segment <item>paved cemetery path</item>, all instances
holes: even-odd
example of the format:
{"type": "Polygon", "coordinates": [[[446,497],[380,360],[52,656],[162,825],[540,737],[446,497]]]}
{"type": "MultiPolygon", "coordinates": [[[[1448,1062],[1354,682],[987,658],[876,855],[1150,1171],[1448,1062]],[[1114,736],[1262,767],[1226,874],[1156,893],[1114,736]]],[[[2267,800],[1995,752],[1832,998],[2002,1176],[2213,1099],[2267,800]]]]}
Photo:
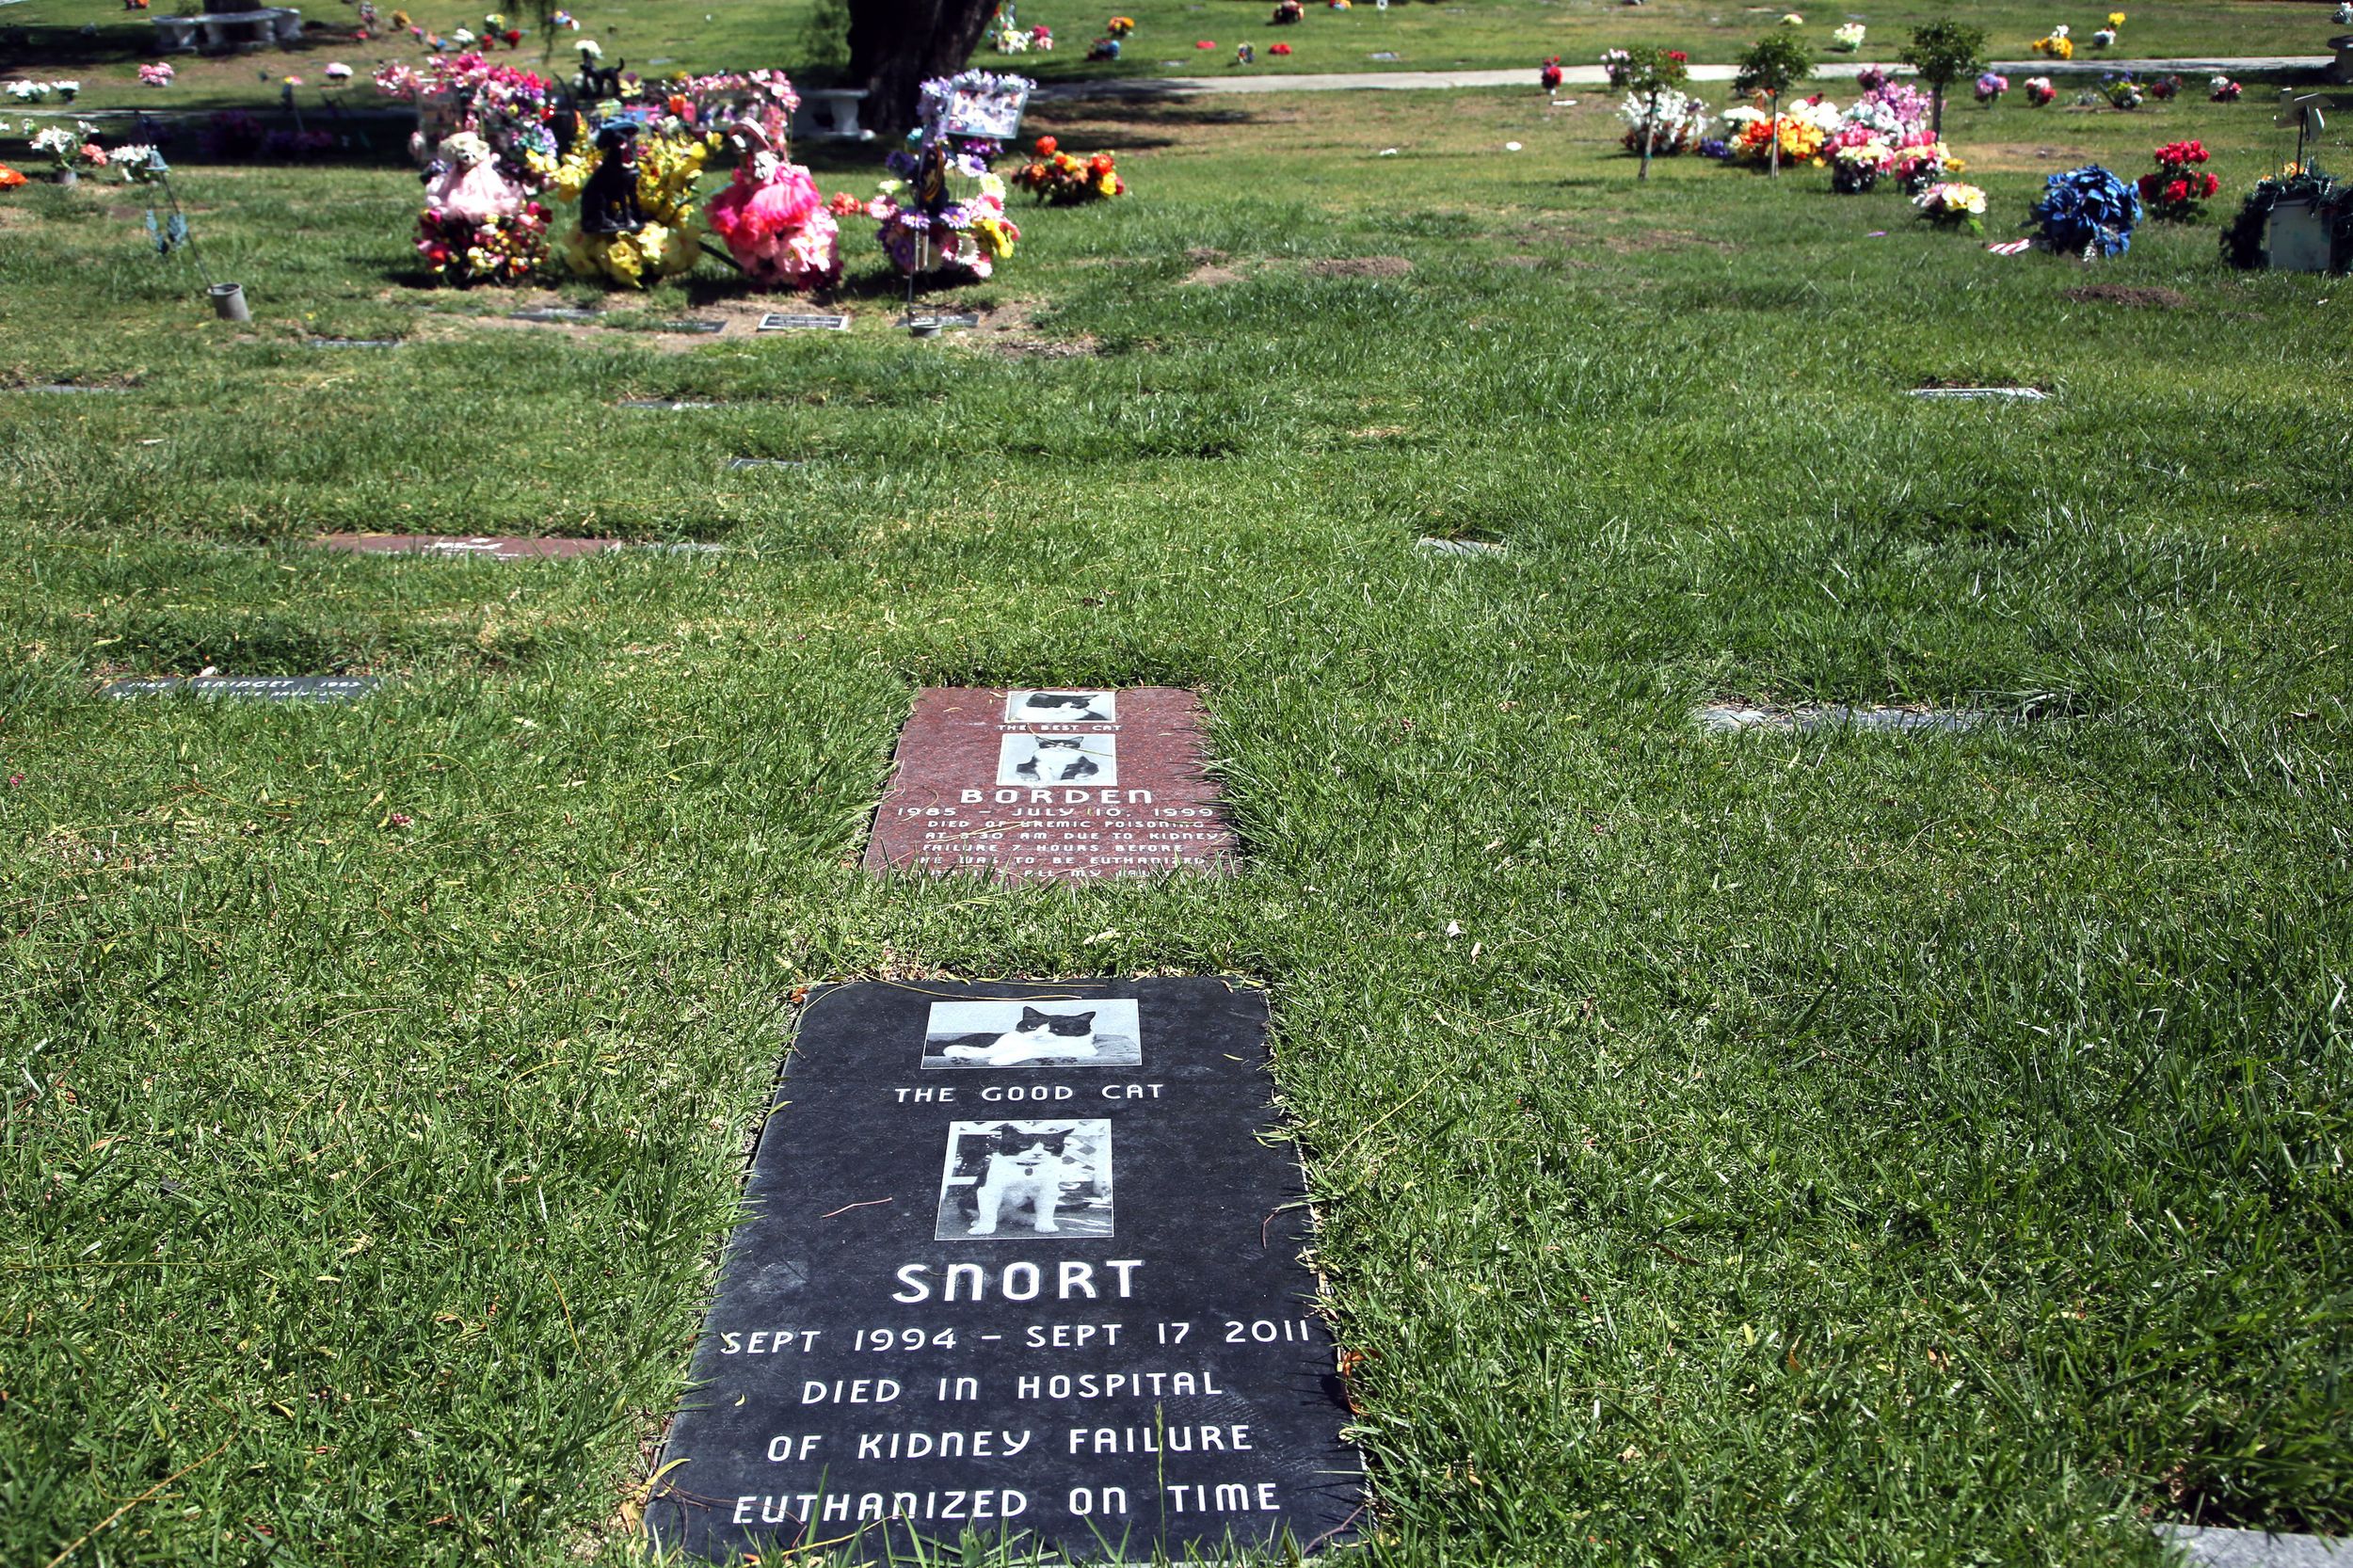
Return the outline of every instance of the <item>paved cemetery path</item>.
{"type": "MultiPolygon", "coordinates": [[[[1363,89],[1464,89],[1538,86],[1535,66],[1522,68],[1441,72],[1367,72],[1332,73],[1253,74],[1241,66],[1216,77],[1134,78],[1055,84],[1040,88],[1036,96],[1044,100],[1128,96],[1139,97],[1191,96],[1209,93],[1306,92],[1363,89]]],[[[1996,70],[2011,75],[2092,76],[2111,71],[2138,74],[2320,71],[2333,63],[2329,55],[2274,56],[2089,59],[2067,62],[2033,60],[1993,62],[1996,70]]],[[[1564,68],[1564,86],[1592,87],[1606,86],[1606,72],[1597,65],[1564,68]]],[[[1844,61],[1819,65],[1817,77],[1829,80],[1853,79],[1868,62],[1844,61]]],[[[1730,82],[1737,72],[1732,65],[1691,66],[1689,77],[1696,82],[1730,82]]]]}

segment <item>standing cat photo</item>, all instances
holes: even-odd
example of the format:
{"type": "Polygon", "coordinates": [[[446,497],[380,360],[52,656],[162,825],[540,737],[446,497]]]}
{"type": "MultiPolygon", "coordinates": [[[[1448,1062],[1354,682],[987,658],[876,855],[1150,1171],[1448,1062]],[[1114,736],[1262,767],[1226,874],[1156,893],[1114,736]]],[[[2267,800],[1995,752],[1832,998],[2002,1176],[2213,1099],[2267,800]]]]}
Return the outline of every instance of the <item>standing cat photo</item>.
{"type": "Polygon", "coordinates": [[[1113,1235],[1111,1128],[1109,1120],[954,1122],[950,1127],[936,1228],[937,1240],[1023,1239],[1037,1236],[1108,1238],[1113,1235]]]}
{"type": "Polygon", "coordinates": [[[1038,725],[1116,722],[1116,693],[1110,691],[1062,691],[1013,690],[1008,695],[1005,717],[1006,723],[1038,725]]]}
{"type": "Polygon", "coordinates": [[[1002,736],[997,782],[1000,786],[1110,785],[1117,783],[1116,737],[1109,734],[1047,735],[1016,732],[1002,736]]]}
{"type": "Polygon", "coordinates": [[[1136,1067],[1142,1064],[1137,1004],[1133,1000],[1047,1000],[1007,999],[934,1002],[927,1024],[921,1065],[927,1069],[959,1069],[1081,1067],[1136,1067]]]}

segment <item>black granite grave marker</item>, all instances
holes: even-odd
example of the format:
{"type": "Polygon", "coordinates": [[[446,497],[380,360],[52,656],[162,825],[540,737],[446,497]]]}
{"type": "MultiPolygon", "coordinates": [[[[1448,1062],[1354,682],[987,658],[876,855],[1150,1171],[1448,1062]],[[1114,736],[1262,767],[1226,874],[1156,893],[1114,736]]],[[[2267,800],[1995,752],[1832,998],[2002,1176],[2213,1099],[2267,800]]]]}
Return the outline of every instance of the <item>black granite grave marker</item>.
{"type": "Polygon", "coordinates": [[[688,318],[661,323],[660,330],[666,333],[696,335],[719,335],[724,333],[727,325],[724,319],[688,318]]]}
{"type": "Polygon", "coordinates": [[[1263,998],[1209,978],[999,984],[841,984],[811,997],[749,1177],[750,1219],[737,1231],[692,1365],[693,1387],[671,1431],[648,1522],[660,1542],[708,1558],[825,1544],[868,1562],[975,1534],[1074,1559],[1192,1560],[1231,1546],[1329,1546],[1351,1528],[1363,1503],[1361,1459],[1340,1433],[1347,1416],[1331,1338],[1312,1309],[1316,1282],[1300,1258],[1311,1236],[1296,1157],[1259,1139],[1272,1122],[1263,998]]]}

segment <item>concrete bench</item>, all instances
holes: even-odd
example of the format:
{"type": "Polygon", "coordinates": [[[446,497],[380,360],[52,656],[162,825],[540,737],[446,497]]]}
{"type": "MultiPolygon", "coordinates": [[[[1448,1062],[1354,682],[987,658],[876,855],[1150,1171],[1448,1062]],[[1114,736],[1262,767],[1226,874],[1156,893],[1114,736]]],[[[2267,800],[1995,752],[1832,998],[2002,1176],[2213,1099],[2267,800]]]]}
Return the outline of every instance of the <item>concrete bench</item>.
{"type": "Polygon", "coordinates": [[[801,105],[794,118],[791,135],[796,138],[870,140],[874,134],[858,124],[859,105],[868,95],[864,89],[813,88],[801,90],[801,105]]]}
{"type": "Polygon", "coordinates": [[[267,8],[242,11],[212,12],[191,17],[152,17],[159,54],[200,53],[215,55],[254,51],[291,45],[299,40],[302,29],[301,11],[289,8],[267,8]]]}

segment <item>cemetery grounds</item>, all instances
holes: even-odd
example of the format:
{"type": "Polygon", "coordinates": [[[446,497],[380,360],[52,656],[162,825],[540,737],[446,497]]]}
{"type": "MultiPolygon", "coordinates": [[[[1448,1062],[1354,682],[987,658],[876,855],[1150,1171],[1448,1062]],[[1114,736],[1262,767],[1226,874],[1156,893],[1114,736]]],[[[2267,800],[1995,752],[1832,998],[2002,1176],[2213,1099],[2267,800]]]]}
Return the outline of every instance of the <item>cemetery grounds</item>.
{"type": "MultiPolygon", "coordinates": [[[[1366,1552],[1395,1563],[2155,1563],[2162,1519],[2341,1531],[2353,1522],[2348,1400],[2348,465],[2353,450],[2348,280],[2221,269],[2215,226],[2144,225],[2125,259],[2089,267],[1929,231],[1903,201],[1669,158],[1638,188],[1603,92],[1559,110],[1529,90],[1041,107],[1030,128],[1118,153],[1132,195],[1096,209],[1033,212],[972,333],[909,342],[864,226],[845,224],[855,331],[756,338],[716,264],[595,326],[511,323],[512,296],[424,289],[406,248],[418,186],[406,169],[184,168],[177,177],[208,266],[246,284],[253,323],[212,322],[187,260],[147,251],[135,191],[20,190],[0,212],[0,383],[121,389],[1,395],[5,1079],[0,1117],[0,1561],[130,1564],[634,1560],[633,1528],[801,985],[830,979],[1207,973],[1270,990],[1281,1104],[1306,1154],[1323,1272],[1378,1503],[1366,1552]],[[1246,856],[1237,874],[1061,888],[865,876],[857,856],[915,686],[1194,686],[1246,856]],[[344,557],[303,545],[328,530],[589,534],[725,547],[541,563],[344,557]],[[355,705],[95,700],[94,676],[371,672],[394,679],[355,705]],[[1692,706],[1718,699],[1981,711],[1966,732],[1702,732],[1692,706]],[[2035,386],[2041,402],[1923,402],[1923,385],[2035,386]],[[717,340],[652,329],[688,313],[729,315],[717,340]],[[1502,554],[1433,555],[1424,536],[1500,543],[1502,554]]],[[[2287,151],[2254,84],[2241,106],[1948,110],[1948,132],[2008,233],[2048,172],[2197,135],[2216,150],[2223,212],[2287,151]]],[[[873,155],[806,147],[826,189],[868,189],[873,155]]]]}

